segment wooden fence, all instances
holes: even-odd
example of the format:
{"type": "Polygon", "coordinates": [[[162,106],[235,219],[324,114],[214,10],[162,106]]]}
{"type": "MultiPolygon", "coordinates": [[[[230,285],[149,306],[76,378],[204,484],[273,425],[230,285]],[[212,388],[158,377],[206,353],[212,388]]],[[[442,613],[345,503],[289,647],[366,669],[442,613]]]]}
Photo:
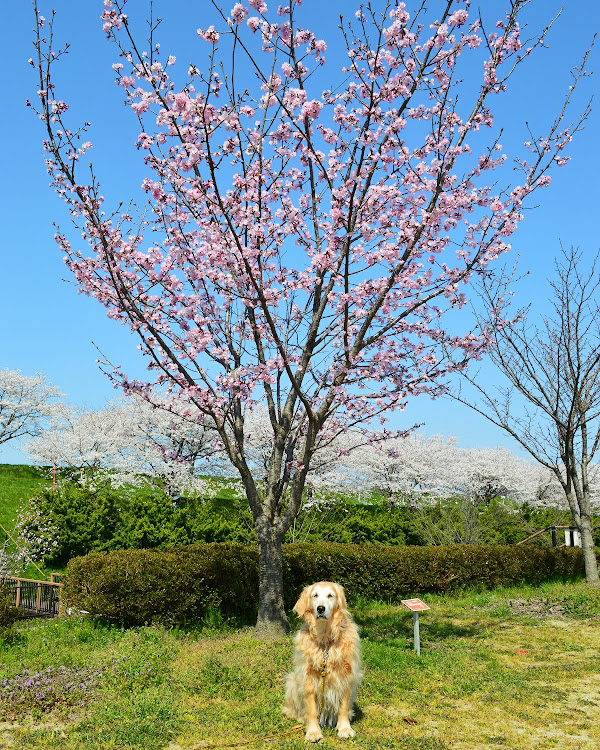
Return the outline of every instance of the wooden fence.
{"type": "Polygon", "coordinates": [[[60,603],[60,596],[62,584],[53,580],[51,582],[13,577],[14,576],[1,576],[0,583],[6,592],[13,595],[14,606],[22,610],[23,617],[57,617],[61,614],[60,603]]]}
{"type": "MultiPolygon", "coordinates": [[[[525,543],[549,531],[551,532],[552,546],[555,547],[561,547],[565,546],[570,547],[581,547],[581,536],[579,531],[575,526],[561,525],[551,525],[553,526],[548,526],[538,531],[517,543],[517,546],[525,543]],[[557,530],[564,530],[565,534],[565,540],[564,544],[558,544],[557,533],[556,535],[557,530]]],[[[597,531],[600,527],[598,526],[593,527],[592,531],[597,531]]]]}

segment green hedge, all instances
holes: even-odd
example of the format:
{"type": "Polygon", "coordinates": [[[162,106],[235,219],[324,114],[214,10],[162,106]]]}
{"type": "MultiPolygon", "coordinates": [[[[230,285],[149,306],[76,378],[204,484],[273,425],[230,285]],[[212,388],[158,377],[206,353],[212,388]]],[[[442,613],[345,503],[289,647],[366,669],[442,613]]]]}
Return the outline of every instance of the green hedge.
{"type": "MultiPolygon", "coordinates": [[[[223,615],[247,622],[255,618],[258,586],[258,555],[255,546],[214,543],[167,550],[128,550],[94,553],[70,560],[63,593],[68,606],[87,611],[103,619],[128,625],[156,622],[183,624],[201,620],[210,608],[219,607],[223,615]]],[[[397,602],[402,599],[432,592],[439,593],[476,587],[487,588],[524,583],[537,584],[554,577],[568,578],[583,573],[583,561],[580,549],[501,546],[454,545],[443,547],[399,547],[372,545],[313,544],[284,544],[284,574],[286,606],[291,608],[304,585],[320,580],[336,580],[346,588],[350,602],[357,597],[397,602]]]]}

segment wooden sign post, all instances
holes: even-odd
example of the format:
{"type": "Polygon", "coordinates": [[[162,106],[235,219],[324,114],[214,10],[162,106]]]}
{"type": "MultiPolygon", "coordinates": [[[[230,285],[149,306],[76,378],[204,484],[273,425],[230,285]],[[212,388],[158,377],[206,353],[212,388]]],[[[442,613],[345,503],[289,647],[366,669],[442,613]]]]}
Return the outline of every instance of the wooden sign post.
{"type": "Polygon", "coordinates": [[[414,643],[414,647],[419,657],[420,655],[420,643],[419,620],[419,612],[427,610],[431,608],[420,600],[415,598],[416,599],[402,600],[403,605],[413,612],[414,643]]]}

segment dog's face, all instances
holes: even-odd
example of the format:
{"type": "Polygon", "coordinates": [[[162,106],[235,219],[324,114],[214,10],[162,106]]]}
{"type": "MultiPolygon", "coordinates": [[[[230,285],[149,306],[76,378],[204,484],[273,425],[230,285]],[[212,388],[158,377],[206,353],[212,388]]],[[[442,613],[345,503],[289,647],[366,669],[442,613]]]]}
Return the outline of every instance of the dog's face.
{"type": "Polygon", "coordinates": [[[337,610],[345,610],[346,604],[343,588],[339,584],[328,582],[319,582],[305,588],[294,608],[298,615],[304,619],[309,613],[317,620],[330,620],[337,610]]]}

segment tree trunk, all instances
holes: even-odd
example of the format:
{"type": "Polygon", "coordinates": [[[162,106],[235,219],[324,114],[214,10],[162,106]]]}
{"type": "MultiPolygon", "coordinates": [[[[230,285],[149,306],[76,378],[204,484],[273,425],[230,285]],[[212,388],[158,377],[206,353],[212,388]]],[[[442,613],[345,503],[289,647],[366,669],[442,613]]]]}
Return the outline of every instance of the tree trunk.
{"type": "Polygon", "coordinates": [[[267,519],[261,519],[256,525],[256,529],[259,551],[259,597],[257,621],[255,631],[255,637],[263,639],[270,639],[279,638],[289,632],[290,626],[285,613],[283,591],[283,574],[282,537],[267,519]]]}
{"type": "Polygon", "coordinates": [[[596,586],[600,585],[595,547],[593,540],[591,521],[590,515],[586,513],[582,513],[580,517],[579,531],[580,531],[583,556],[586,580],[587,584],[596,586]]]}

